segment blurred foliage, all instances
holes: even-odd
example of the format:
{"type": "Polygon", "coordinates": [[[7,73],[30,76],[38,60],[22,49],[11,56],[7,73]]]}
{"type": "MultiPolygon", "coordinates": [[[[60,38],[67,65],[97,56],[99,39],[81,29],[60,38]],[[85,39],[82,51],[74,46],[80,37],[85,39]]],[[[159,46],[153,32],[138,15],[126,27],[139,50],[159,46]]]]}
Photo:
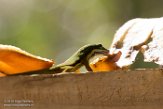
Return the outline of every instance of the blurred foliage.
{"type": "Polygon", "coordinates": [[[90,43],[102,43],[105,47],[109,48],[113,38],[115,32],[122,24],[130,19],[140,17],[162,17],[163,7],[162,8],[163,1],[161,0],[114,0],[60,0],[0,0],[0,44],[7,44],[17,46],[31,53],[45,57],[54,59],[58,63],[62,62],[70,56],[74,52],[79,48],[84,45],[90,43]]]}

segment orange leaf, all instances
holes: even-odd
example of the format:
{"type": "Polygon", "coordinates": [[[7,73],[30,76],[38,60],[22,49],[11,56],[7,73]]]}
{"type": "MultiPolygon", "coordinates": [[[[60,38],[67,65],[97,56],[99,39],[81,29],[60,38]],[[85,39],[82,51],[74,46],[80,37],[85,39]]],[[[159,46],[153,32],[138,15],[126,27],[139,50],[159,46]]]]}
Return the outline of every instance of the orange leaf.
{"type": "Polygon", "coordinates": [[[89,64],[90,66],[93,71],[93,72],[106,71],[110,71],[114,70],[119,69],[119,68],[116,63],[119,59],[121,55],[121,52],[119,52],[116,54],[110,55],[99,58],[98,58],[89,64]]]}
{"type": "Polygon", "coordinates": [[[0,77],[2,77],[7,76],[5,74],[1,73],[0,72],[0,77]]]}
{"type": "Polygon", "coordinates": [[[16,47],[8,45],[0,45],[0,72],[1,72],[7,75],[21,73],[26,72],[39,70],[46,69],[50,68],[53,64],[54,62],[51,60],[37,56],[35,56],[20,49],[16,47]]]}

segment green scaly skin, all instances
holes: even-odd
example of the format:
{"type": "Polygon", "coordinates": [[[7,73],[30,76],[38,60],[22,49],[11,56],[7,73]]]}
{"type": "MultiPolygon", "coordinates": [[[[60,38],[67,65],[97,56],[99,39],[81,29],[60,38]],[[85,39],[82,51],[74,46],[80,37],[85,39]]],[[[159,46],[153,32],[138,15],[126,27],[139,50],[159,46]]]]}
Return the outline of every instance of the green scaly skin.
{"type": "Polygon", "coordinates": [[[92,71],[90,67],[89,66],[89,59],[94,56],[98,54],[108,55],[108,50],[101,45],[103,44],[88,44],[90,45],[86,45],[82,47],[76,52],[68,59],[64,62],[56,66],[51,68],[52,69],[48,69],[36,71],[28,72],[19,74],[15,74],[17,75],[36,74],[53,74],[57,73],[70,72],[74,72],[83,66],[85,66],[88,71],[92,71]]]}
{"type": "Polygon", "coordinates": [[[81,48],[75,53],[67,60],[64,63],[60,64],[53,68],[51,70],[55,72],[74,72],[83,66],[85,66],[88,71],[92,71],[90,67],[89,66],[89,59],[93,56],[97,54],[108,54],[108,50],[105,48],[100,44],[88,44],[90,45],[86,45],[81,48]]]}

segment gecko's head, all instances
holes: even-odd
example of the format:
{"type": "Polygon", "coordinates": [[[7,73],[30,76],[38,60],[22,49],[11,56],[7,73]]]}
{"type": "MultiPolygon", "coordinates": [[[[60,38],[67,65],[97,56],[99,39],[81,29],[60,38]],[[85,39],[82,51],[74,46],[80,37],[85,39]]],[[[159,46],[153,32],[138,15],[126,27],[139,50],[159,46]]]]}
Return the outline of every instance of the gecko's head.
{"type": "Polygon", "coordinates": [[[87,64],[87,70],[95,72],[104,71],[110,71],[114,70],[119,69],[119,68],[116,63],[119,59],[120,58],[122,53],[119,51],[118,53],[114,54],[110,54],[109,50],[108,50],[101,45],[103,44],[95,44],[91,45],[87,45],[85,46],[81,49],[81,53],[79,54],[84,54],[82,55],[87,58],[83,58],[85,59],[85,63],[82,63],[86,66],[87,64]]]}
{"type": "Polygon", "coordinates": [[[109,50],[108,50],[101,45],[103,44],[94,44],[90,45],[86,45],[80,49],[81,58],[82,56],[87,58],[84,58],[86,63],[82,63],[85,64],[90,64],[87,66],[87,70],[90,70],[94,72],[103,71],[110,71],[114,70],[119,69],[119,68],[116,63],[119,59],[120,58],[122,53],[119,51],[118,53],[114,54],[110,54],[109,50]]]}
{"type": "Polygon", "coordinates": [[[80,60],[76,61],[77,63],[81,63],[81,65],[84,65],[88,71],[92,71],[92,70],[89,65],[90,61],[91,60],[100,55],[100,56],[103,55],[101,56],[108,55],[109,54],[109,50],[108,50],[101,45],[103,44],[88,44],[90,45],[86,45],[79,49],[79,51],[78,51],[76,56],[79,58],[75,58],[80,60]]]}
{"type": "Polygon", "coordinates": [[[104,55],[108,55],[109,51],[110,50],[106,50],[108,49],[104,48],[102,44],[88,44],[90,45],[86,45],[81,48],[79,54],[80,52],[80,57],[86,57],[88,59],[92,58],[94,56],[99,54],[104,55]]]}

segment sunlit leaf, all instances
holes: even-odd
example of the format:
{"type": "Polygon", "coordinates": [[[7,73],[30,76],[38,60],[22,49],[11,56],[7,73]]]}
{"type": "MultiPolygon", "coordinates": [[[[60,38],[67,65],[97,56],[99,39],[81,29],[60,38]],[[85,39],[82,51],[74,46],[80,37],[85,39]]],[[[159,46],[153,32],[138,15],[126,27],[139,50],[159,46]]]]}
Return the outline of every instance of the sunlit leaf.
{"type": "Polygon", "coordinates": [[[50,68],[53,64],[54,62],[51,60],[37,56],[33,55],[22,50],[16,47],[8,45],[0,45],[0,72],[5,74],[7,75],[20,73],[32,71],[46,69],[50,68]]]}

